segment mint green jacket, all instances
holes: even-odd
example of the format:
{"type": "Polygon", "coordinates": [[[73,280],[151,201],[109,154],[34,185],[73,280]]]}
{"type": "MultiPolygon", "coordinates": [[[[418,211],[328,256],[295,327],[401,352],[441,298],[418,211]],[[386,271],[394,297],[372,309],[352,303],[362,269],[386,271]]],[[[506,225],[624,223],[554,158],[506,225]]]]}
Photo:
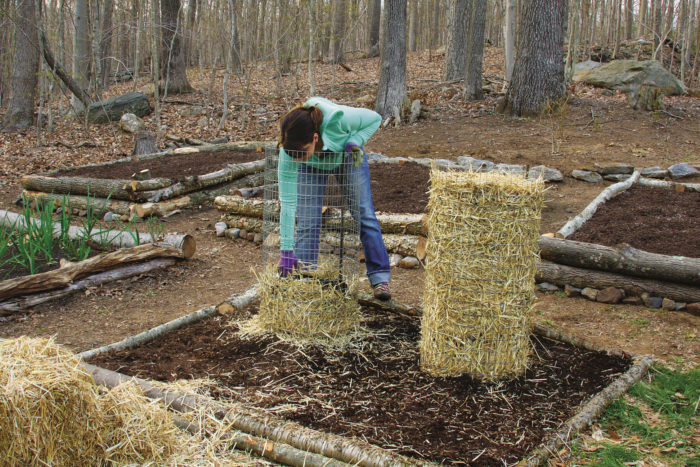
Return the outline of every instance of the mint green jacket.
{"type": "Polygon", "coordinates": [[[280,231],[281,237],[280,250],[285,251],[292,251],[294,246],[294,225],[297,201],[297,172],[299,164],[306,164],[313,167],[325,170],[333,170],[343,162],[345,145],[350,142],[363,146],[381,125],[381,116],[372,110],[347,106],[334,103],[324,97],[313,97],[306,101],[305,105],[318,107],[323,113],[323,118],[320,130],[320,134],[323,144],[322,151],[330,151],[336,154],[325,154],[320,159],[315,153],[307,162],[296,162],[281,147],[279,152],[278,173],[278,186],[281,209],[280,216],[280,231]]]}

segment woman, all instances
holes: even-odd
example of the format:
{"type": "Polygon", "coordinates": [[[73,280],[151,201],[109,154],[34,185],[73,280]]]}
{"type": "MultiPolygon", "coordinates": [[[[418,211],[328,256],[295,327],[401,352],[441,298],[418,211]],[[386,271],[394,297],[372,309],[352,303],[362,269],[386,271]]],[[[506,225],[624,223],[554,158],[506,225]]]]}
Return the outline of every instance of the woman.
{"type": "Polygon", "coordinates": [[[360,236],[369,280],[376,298],[388,301],[391,297],[389,286],[390,274],[389,259],[374,209],[371,193],[368,162],[363,146],[380,126],[382,116],[371,110],[340,105],[321,97],[314,97],[287,113],[280,121],[280,148],[278,168],[279,195],[281,207],[280,218],[281,241],[279,270],[282,275],[287,275],[301,263],[316,264],[321,224],[322,208],[326,182],[331,173],[342,181],[341,186],[356,188],[360,192],[346,191],[344,195],[348,204],[359,210],[360,236]],[[297,235],[294,239],[295,216],[297,220],[297,235]]]}

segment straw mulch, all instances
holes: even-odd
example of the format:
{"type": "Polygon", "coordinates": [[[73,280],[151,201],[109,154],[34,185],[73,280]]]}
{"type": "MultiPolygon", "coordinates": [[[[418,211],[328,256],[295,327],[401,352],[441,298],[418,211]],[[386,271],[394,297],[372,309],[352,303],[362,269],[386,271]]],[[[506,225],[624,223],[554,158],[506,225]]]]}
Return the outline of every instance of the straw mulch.
{"type": "Polygon", "coordinates": [[[538,259],[537,242],[543,194],[543,180],[526,180],[520,176],[496,173],[448,172],[432,169],[428,218],[428,239],[420,351],[422,369],[435,376],[456,376],[466,373],[476,378],[488,381],[517,377],[526,370],[530,349],[531,311],[534,299],[534,280],[538,259]]]}
{"type": "Polygon", "coordinates": [[[258,276],[260,299],[259,312],[248,325],[244,324],[240,331],[253,334],[262,331],[275,333],[282,339],[302,343],[335,344],[359,333],[361,314],[357,296],[359,281],[357,276],[339,278],[338,267],[335,260],[319,261],[318,267],[305,269],[302,274],[295,273],[287,277],[280,277],[275,264],[268,264],[258,276]]]}
{"type": "Polygon", "coordinates": [[[233,450],[234,445],[226,440],[228,427],[216,424],[199,414],[193,415],[198,426],[209,426],[205,433],[196,435],[178,430],[165,407],[145,397],[134,382],[124,383],[107,392],[95,385],[90,375],[82,369],[77,356],[50,340],[22,337],[0,341],[0,457],[2,465],[92,465],[115,464],[199,465],[240,465],[251,460],[249,456],[233,450]]]}

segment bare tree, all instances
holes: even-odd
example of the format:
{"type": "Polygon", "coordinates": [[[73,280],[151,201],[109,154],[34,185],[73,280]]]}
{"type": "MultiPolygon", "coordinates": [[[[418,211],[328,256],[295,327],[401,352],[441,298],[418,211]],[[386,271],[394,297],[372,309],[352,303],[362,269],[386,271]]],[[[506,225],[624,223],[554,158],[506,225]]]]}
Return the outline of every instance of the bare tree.
{"type": "Polygon", "coordinates": [[[385,15],[384,26],[384,38],[382,46],[380,72],[375,111],[385,117],[400,111],[407,96],[406,85],[406,19],[407,7],[406,0],[384,0],[385,15]]]}
{"type": "Polygon", "coordinates": [[[469,20],[468,42],[464,86],[464,96],[466,100],[483,99],[482,78],[482,72],[484,41],[484,36],[486,17],[486,0],[471,0],[471,12],[469,20]]]}
{"type": "Polygon", "coordinates": [[[418,10],[418,0],[411,0],[409,4],[409,22],[408,45],[408,50],[412,52],[417,51],[418,10]]]}
{"type": "Polygon", "coordinates": [[[378,56],[380,51],[379,46],[380,36],[381,0],[369,0],[370,3],[369,14],[368,43],[369,45],[366,57],[374,57],[378,56]]]}
{"type": "Polygon", "coordinates": [[[113,0],[104,0],[103,10],[102,33],[101,42],[102,74],[101,78],[103,90],[109,88],[109,78],[111,73],[112,57],[112,44],[113,36],[112,25],[114,9],[114,4],[113,0]]]}
{"type": "Polygon", "coordinates": [[[182,25],[180,20],[181,0],[161,0],[160,4],[161,12],[161,19],[163,23],[162,36],[163,43],[161,65],[161,74],[165,83],[164,92],[171,94],[184,93],[194,91],[187,79],[185,58],[182,43],[182,25]]]}
{"type": "Polygon", "coordinates": [[[33,122],[35,101],[37,97],[37,91],[40,51],[37,41],[38,35],[36,28],[37,20],[37,12],[34,0],[18,0],[14,32],[15,51],[13,56],[9,103],[3,122],[4,131],[14,131],[30,127],[33,122]]]}
{"type": "Polygon", "coordinates": [[[505,8],[504,23],[503,27],[504,31],[504,51],[506,75],[506,81],[510,82],[512,76],[514,60],[514,49],[515,17],[515,0],[505,0],[506,3],[505,8]]]}
{"type": "Polygon", "coordinates": [[[512,81],[505,97],[498,110],[515,115],[538,115],[548,103],[560,99],[566,92],[564,73],[563,50],[564,39],[567,22],[567,3],[559,0],[531,0],[524,3],[520,22],[517,57],[515,63],[512,81]]]}
{"type": "Polygon", "coordinates": [[[450,0],[448,16],[448,38],[446,46],[445,65],[442,77],[444,81],[450,81],[461,79],[465,76],[466,63],[467,59],[467,21],[470,16],[469,11],[471,9],[473,1],[469,0],[450,0]]]}
{"type": "Polygon", "coordinates": [[[345,24],[348,20],[347,15],[347,0],[337,0],[332,2],[333,12],[333,16],[331,38],[330,44],[329,59],[331,63],[340,63],[344,61],[344,53],[343,49],[345,40],[345,34],[346,28],[345,24]]]}
{"type": "MultiPolygon", "coordinates": [[[[89,81],[90,56],[89,7],[89,0],[75,0],[75,7],[74,17],[75,31],[74,29],[73,61],[72,74],[77,84],[83,89],[88,89],[89,81]]],[[[73,108],[78,112],[84,111],[84,103],[74,95],[72,101],[73,108]]]]}

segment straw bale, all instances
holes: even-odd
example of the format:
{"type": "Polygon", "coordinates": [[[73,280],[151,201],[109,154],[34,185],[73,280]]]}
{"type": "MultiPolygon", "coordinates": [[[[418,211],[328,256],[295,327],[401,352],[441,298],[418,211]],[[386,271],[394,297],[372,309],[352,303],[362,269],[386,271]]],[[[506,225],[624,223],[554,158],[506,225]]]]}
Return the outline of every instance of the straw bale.
{"type": "Polygon", "coordinates": [[[256,324],[260,329],[277,334],[286,339],[305,341],[316,339],[329,342],[358,332],[361,314],[357,296],[359,281],[357,276],[339,276],[339,269],[336,263],[337,259],[330,255],[320,260],[317,267],[304,269],[301,273],[281,278],[274,264],[268,264],[258,276],[260,291],[260,303],[258,315],[254,318],[256,324]]]}
{"type": "Polygon", "coordinates": [[[531,311],[534,299],[534,280],[538,259],[537,243],[543,194],[543,180],[525,180],[522,176],[507,174],[439,171],[432,169],[431,186],[426,221],[429,231],[424,292],[424,309],[420,347],[422,369],[435,376],[456,376],[467,373],[474,377],[488,381],[516,377],[525,371],[530,348],[531,311]]]}

